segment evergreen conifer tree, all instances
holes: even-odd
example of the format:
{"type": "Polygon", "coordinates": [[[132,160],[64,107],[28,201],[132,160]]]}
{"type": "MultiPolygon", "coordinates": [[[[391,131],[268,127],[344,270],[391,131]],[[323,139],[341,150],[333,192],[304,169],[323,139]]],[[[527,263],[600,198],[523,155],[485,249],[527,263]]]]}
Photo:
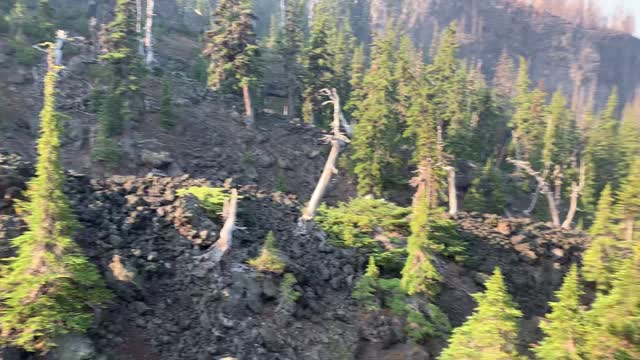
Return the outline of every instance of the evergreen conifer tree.
{"type": "Polygon", "coordinates": [[[378,196],[382,194],[383,176],[384,170],[389,164],[395,136],[391,130],[396,123],[394,82],[393,77],[394,33],[390,31],[384,36],[377,36],[374,42],[372,52],[372,65],[365,77],[363,85],[364,98],[357,106],[357,110],[353,115],[357,122],[354,128],[353,153],[352,158],[355,163],[355,172],[358,182],[357,190],[361,196],[372,194],[378,196]]]}
{"type": "Polygon", "coordinates": [[[38,157],[35,178],[29,182],[28,196],[29,200],[24,207],[29,231],[11,241],[17,250],[17,254],[0,267],[0,343],[20,347],[30,351],[47,352],[54,344],[54,338],[59,335],[76,332],[84,332],[91,324],[94,308],[103,306],[110,298],[98,271],[83,254],[81,249],[72,239],[77,226],[68,201],[62,190],[64,179],[60,156],[61,115],[56,113],[55,87],[61,67],[54,64],[53,44],[49,44],[48,69],[44,83],[44,105],[40,115],[41,120],[40,135],[37,146],[38,157]]]}
{"type": "Polygon", "coordinates": [[[624,232],[623,239],[627,242],[626,246],[631,246],[639,238],[638,233],[638,229],[640,226],[640,156],[630,159],[630,166],[627,177],[623,180],[618,197],[618,212],[623,226],[624,232]]]}
{"type": "Polygon", "coordinates": [[[208,31],[204,55],[210,60],[209,77],[209,87],[218,88],[227,83],[232,86],[238,88],[242,91],[245,107],[245,122],[248,127],[254,126],[254,113],[251,95],[251,88],[257,81],[260,75],[258,68],[257,60],[260,54],[254,29],[254,23],[255,17],[252,11],[252,0],[220,0],[214,13],[215,19],[213,29],[208,31]]]}
{"type": "Polygon", "coordinates": [[[278,49],[283,59],[283,64],[284,70],[287,75],[288,109],[288,113],[290,118],[296,117],[299,100],[302,94],[300,89],[302,81],[302,53],[304,46],[304,33],[306,25],[305,20],[304,0],[288,0],[285,12],[285,22],[279,37],[278,49]]]}
{"type": "Polygon", "coordinates": [[[349,98],[346,104],[346,110],[348,113],[352,113],[356,110],[357,104],[364,98],[363,88],[364,78],[366,70],[366,65],[365,48],[364,44],[361,44],[355,48],[351,63],[351,78],[349,83],[351,91],[349,95],[349,98]]]}
{"type": "Polygon", "coordinates": [[[614,224],[615,216],[613,204],[615,204],[610,185],[606,185],[600,196],[597,207],[595,221],[589,232],[593,239],[583,256],[583,275],[586,280],[597,284],[597,288],[601,291],[607,291],[610,287],[615,274],[620,263],[620,251],[615,237],[617,233],[616,225],[614,224]]]}
{"type": "Polygon", "coordinates": [[[352,296],[364,307],[369,310],[375,310],[379,308],[379,303],[376,296],[376,293],[378,285],[377,283],[379,275],[379,271],[376,265],[374,257],[370,255],[368,265],[365,273],[355,285],[352,296]]]}
{"type": "Polygon", "coordinates": [[[484,293],[473,294],[478,306],[463,325],[453,330],[452,335],[449,339],[449,346],[441,353],[440,360],[503,360],[520,359],[516,349],[518,330],[518,319],[522,317],[522,313],[517,309],[508,292],[500,269],[496,268],[493,274],[485,283],[486,289],[484,293]]]}
{"type": "Polygon", "coordinates": [[[401,285],[407,294],[412,295],[420,293],[430,296],[435,295],[441,277],[433,262],[433,257],[442,248],[429,239],[430,233],[430,227],[429,218],[435,197],[433,177],[433,169],[429,166],[430,162],[426,161],[418,170],[418,175],[414,180],[417,190],[413,202],[413,209],[410,222],[411,234],[408,240],[407,249],[408,255],[402,273],[401,285]]]}
{"type": "Polygon", "coordinates": [[[586,359],[635,359],[640,358],[640,296],[640,245],[636,244],[634,248],[634,254],[632,258],[625,261],[621,269],[616,275],[611,291],[607,294],[600,294],[586,315],[587,327],[584,350],[586,359]]]}
{"type": "Polygon", "coordinates": [[[578,360],[583,359],[582,350],[584,339],[584,316],[580,300],[583,293],[580,287],[577,265],[573,265],[568,274],[564,277],[564,282],[560,290],[555,294],[557,301],[550,304],[552,309],[551,313],[546,316],[540,326],[545,335],[545,337],[539,345],[534,350],[537,359],[544,360],[578,360]]]}
{"type": "Polygon", "coordinates": [[[166,78],[163,82],[162,95],[160,103],[160,123],[162,127],[166,129],[170,129],[174,128],[176,124],[174,111],[173,110],[173,105],[171,87],[169,82],[166,78]]]}
{"type": "Polygon", "coordinates": [[[525,135],[524,130],[527,123],[531,121],[532,113],[531,114],[532,104],[531,93],[529,88],[531,84],[529,79],[528,68],[528,63],[526,59],[521,56],[519,63],[519,67],[516,88],[516,95],[514,99],[514,113],[510,125],[513,130],[513,139],[516,159],[522,160],[526,160],[524,139],[525,135]]]}

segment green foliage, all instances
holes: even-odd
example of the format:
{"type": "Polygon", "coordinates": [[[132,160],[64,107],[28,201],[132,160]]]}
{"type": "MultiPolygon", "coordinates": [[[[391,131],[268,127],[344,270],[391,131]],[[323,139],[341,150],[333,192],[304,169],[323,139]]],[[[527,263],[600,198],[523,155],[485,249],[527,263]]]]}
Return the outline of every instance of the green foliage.
{"type": "Polygon", "coordinates": [[[500,269],[496,268],[493,275],[485,283],[487,290],[483,293],[473,294],[478,306],[464,324],[454,330],[449,340],[449,346],[441,353],[440,360],[463,360],[467,359],[496,360],[520,359],[516,349],[518,330],[518,319],[522,317],[522,313],[517,309],[508,292],[500,269]]]}
{"type": "Polygon", "coordinates": [[[279,295],[280,293],[279,302],[279,306],[284,307],[289,306],[295,303],[300,297],[301,293],[295,290],[294,287],[297,283],[297,281],[294,275],[290,273],[285,273],[279,287],[279,295]]]}
{"type": "Polygon", "coordinates": [[[202,186],[193,186],[186,188],[180,189],[175,193],[179,196],[186,196],[191,195],[196,197],[200,201],[202,206],[214,216],[218,214],[222,213],[224,203],[228,197],[225,188],[217,188],[202,186]]]}
{"type": "Polygon", "coordinates": [[[103,306],[110,298],[110,293],[105,287],[97,269],[84,255],[81,248],[72,240],[77,225],[68,201],[62,190],[64,179],[60,158],[60,145],[61,117],[56,114],[55,85],[61,68],[53,64],[53,51],[49,50],[49,67],[44,81],[44,105],[40,115],[41,120],[40,135],[37,148],[38,156],[35,178],[29,182],[28,195],[29,201],[23,205],[27,215],[25,219],[28,225],[28,231],[11,241],[18,254],[6,260],[6,264],[0,265],[0,345],[17,346],[29,351],[46,352],[54,346],[54,338],[59,335],[76,332],[84,332],[91,325],[94,309],[103,306]]]}
{"type": "Polygon", "coordinates": [[[272,231],[270,231],[267,236],[261,254],[257,258],[249,260],[247,263],[259,271],[264,272],[282,273],[286,267],[286,263],[280,258],[279,251],[275,246],[275,237],[272,231]]]}
{"type": "Polygon", "coordinates": [[[407,224],[405,218],[408,214],[408,210],[387,201],[364,197],[354,199],[347,203],[339,202],[337,207],[331,208],[324,204],[319,208],[316,220],[333,241],[341,246],[354,247],[362,247],[370,249],[376,249],[378,242],[375,238],[378,233],[391,238],[407,233],[407,224]]]}
{"type": "Polygon", "coordinates": [[[370,195],[380,196],[382,192],[382,187],[385,169],[390,165],[396,137],[393,130],[396,123],[395,100],[393,77],[394,69],[394,43],[395,33],[389,30],[386,36],[380,36],[374,39],[372,51],[372,66],[365,76],[363,84],[363,100],[357,104],[357,108],[353,115],[357,122],[354,128],[353,152],[352,158],[355,163],[354,171],[358,182],[357,189],[360,196],[370,195]]]}
{"type": "Polygon", "coordinates": [[[618,198],[617,213],[623,224],[624,232],[624,240],[629,243],[626,245],[631,247],[630,243],[639,240],[640,226],[640,155],[634,158],[629,160],[630,164],[627,175],[622,182],[618,198]]]}
{"type": "Polygon", "coordinates": [[[195,61],[191,66],[189,72],[189,77],[197,81],[203,85],[206,85],[208,82],[208,66],[205,58],[201,56],[197,56],[195,61]]]}
{"type": "Polygon", "coordinates": [[[215,20],[211,30],[206,33],[206,44],[203,54],[210,62],[208,81],[211,88],[219,88],[227,82],[234,87],[250,86],[255,83],[260,75],[257,60],[260,54],[254,29],[254,21],[255,17],[252,12],[251,0],[220,0],[214,13],[215,20]]]}
{"type": "Polygon", "coordinates": [[[167,129],[171,129],[176,126],[175,113],[174,115],[171,87],[169,81],[165,79],[163,82],[163,88],[162,95],[160,103],[160,124],[163,128],[167,129]]]}
{"type": "Polygon", "coordinates": [[[582,350],[584,339],[584,333],[585,329],[584,316],[580,299],[583,294],[579,284],[579,279],[577,266],[573,265],[568,274],[564,277],[564,282],[561,288],[555,295],[558,301],[550,303],[552,312],[546,316],[540,326],[545,335],[543,341],[534,350],[537,359],[544,360],[576,360],[583,359],[582,350]]]}
{"type": "Polygon", "coordinates": [[[352,293],[352,297],[356,300],[367,310],[375,310],[379,309],[379,302],[376,295],[378,285],[377,283],[379,275],[379,271],[376,265],[374,257],[370,256],[369,259],[369,263],[366,272],[356,284],[352,293]]]}
{"type": "Polygon", "coordinates": [[[637,296],[640,292],[640,246],[635,245],[633,258],[625,261],[621,269],[616,275],[611,291],[607,294],[600,294],[586,315],[587,323],[587,332],[584,349],[586,359],[615,359],[628,360],[640,358],[640,297],[637,296]]]}
{"type": "Polygon", "coordinates": [[[402,271],[402,279],[401,284],[403,289],[410,295],[422,293],[428,296],[435,295],[441,277],[433,262],[435,254],[441,247],[432,242],[429,238],[429,233],[430,229],[429,218],[430,211],[429,206],[428,194],[419,188],[415,198],[410,224],[411,232],[407,246],[408,256],[404,267],[402,271]]]}
{"type": "Polygon", "coordinates": [[[18,64],[26,66],[34,66],[40,61],[41,57],[41,53],[35,49],[22,38],[10,39],[9,45],[15,53],[15,59],[18,64]]]}
{"type": "Polygon", "coordinates": [[[120,162],[121,156],[121,150],[119,146],[113,139],[109,138],[102,134],[100,128],[98,134],[96,137],[94,146],[91,154],[92,160],[104,163],[108,166],[114,166],[120,162]]]}
{"type": "Polygon", "coordinates": [[[422,341],[430,337],[444,336],[451,330],[451,326],[447,317],[435,304],[427,303],[425,314],[409,304],[409,299],[402,287],[400,279],[393,278],[391,279],[380,279],[378,282],[383,301],[383,306],[390,309],[393,314],[406,319],[405,330],[410,337],[416,341],[422,341]]]}
{"type": "Polygon", "coordinates": [[[472,180],[471,187],[465,198],[465,207],[470,211],[474,211],[486,213],[501,214],[503,213],[507,203],[505,191],[505,181],[499,169],[496,169],[493,162],[489,159],[485,164],[480,174],[472,180]]]}

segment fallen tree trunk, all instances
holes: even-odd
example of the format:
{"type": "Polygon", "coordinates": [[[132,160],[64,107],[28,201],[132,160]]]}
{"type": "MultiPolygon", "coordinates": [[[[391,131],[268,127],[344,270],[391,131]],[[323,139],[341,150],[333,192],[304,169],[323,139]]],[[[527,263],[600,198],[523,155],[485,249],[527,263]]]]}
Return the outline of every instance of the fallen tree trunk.
{"type": "Polygon", "coordinates": [[[65,41],[67,38],[67,34],[66,32],[62,30],[58,30],[56,33],[56,40],[54,52],[55,56],[54,57],[54,64],[60,66],[62,65],[63,55],[63,49],[65,41]]]}
{"type": "Polygon", "coordinates": [[[343,118],[341,108],[339,95],[335,89],[330,90],[324,89],[320,92],[331,99],[325,103],[332,103],[334,107],[333,120],[332,124],[333,130],[333,135],[328,135],[324,140],[332,144],[332,148],[321,176],[309,202],[303,214],[300,219],[300,223],[304,223],[314,219],[318,208],[327,189],[333,174],[337,172],[336,166],[339,155],[342,142],[349,142],[348,138],[343,135],[340,130],[341,122],[343,118]]]}

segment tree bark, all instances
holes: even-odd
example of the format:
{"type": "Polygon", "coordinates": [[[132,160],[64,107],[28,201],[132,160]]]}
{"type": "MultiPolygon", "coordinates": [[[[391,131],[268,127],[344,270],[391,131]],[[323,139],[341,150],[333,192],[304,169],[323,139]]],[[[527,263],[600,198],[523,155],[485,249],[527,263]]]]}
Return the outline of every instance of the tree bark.
{"type": "Polygon", "coordinates": [[[332,147],[323,171],[305,211],[300,219],[300,223],[303,224],[314,219],[318,208],[327,189],[333,174],[337,173],[336,166],[341,146],[341,142],[349,142],[348,138],[343,135],[340,130],[341,122],[343,115],[341,110],[340,99],[336,89],[329,90],[325,89],[320,92],[331,99],[326,103],[332,103],[334,107],[333,120],[332,124],[333,132],[333,136],[327,136],[325,140],[331,143],[332,147]]]}
{"type": "Polygon", "coordinates": [[[56,40],[54,52],[55,56],[54,57],[54,64],[59,66],[62,65],[63,55],[63,49],[65,41],[67,38],[67,34],[66,32],[62,30],[58,30],[56,33],[56,40]]]}
{"type": "Polygon", "coordinates": [[[632,244],[634,236],[634,220],[633,216],[628,215],[624,220],[625,234],[625,240],[630,244],[632,244]]]}
{"type": "Polygon", "coordinates": [[[554,196],[554,194],[546,180],[547,171],[542,175],[537,171],[533,169],[528,161],[515,160],[508,158],[507,161],[515,166],[519,169],[524,171],[531,176],[535,178],[538,183],[538,187],[542,193],[546,196],[551,217],[552,217],[552,221],[555,226],[560,226],[560,222],[559,215],[556,202],[554,196]]]}
{"type": "Polygon", "coordinates": [[[584,164],[580,164],[579,177],[578,184],[574,181],[572,184],[572,190],[570,203],[570,207],[565,220],[562,225],[562,228],[567,229],[571,228],[577,209],[579,196],[583,189],[585,184],[586,173],[585,175],[586,170],[584,164]]]}
{"type": "Polygon", "coordinates": [[[138,52],[140,56],[144,56],[144,47],[142,35],[142,0],[136,0],[136,31],[138,38],[138,52]]]}
{"type": "Polygon", "coordinates": [[[449,214],[453,216],[457,215],[458,209],[457,199],[456,180],[456,172],[453,166],[446,167],[448,175],[449,209],[449,214]]]}
{"type": "Polygon", "coordinates": [[[228,252],[232,245],[233,239],[233,232],[235,229],[235,225],[237,212],[238,194],[237,189],[231,189],[231,196],[225,202],[223,212],[223,216],[225,220],[223,227],[220,232],[220,237],[207,253],[199,257],[207,261],[215,263],[219,263],[223,256],[228,252]]]}
{"type": "Polygon", "coordinates": [[[145,39],[144,41],[146,52],[145,64],[148,66],[155,61],[154,56],[153,45],[152,30],[153,24],[154,10],[155,0],[147,0],[146,18],[145,33],[145,39]]]}
{"type": "Polygon", "coordinates": [[[250,91],[249,86],[246,84],[242,85],[244,103],[245,107],[245,124],[247,128],[252,128],[254,124],[255,120],[252,103],[250,91]]]}

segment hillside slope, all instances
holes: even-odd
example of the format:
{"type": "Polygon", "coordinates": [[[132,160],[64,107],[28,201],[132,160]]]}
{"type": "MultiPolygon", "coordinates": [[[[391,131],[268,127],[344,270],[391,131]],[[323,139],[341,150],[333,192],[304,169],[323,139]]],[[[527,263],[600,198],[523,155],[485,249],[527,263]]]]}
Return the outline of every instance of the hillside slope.
{"type": "MultiPolygon", "coordinates": [[[[218,218],[207,213],[195,198],[176,196],[176,189],[209,184],[187,176],[169,177],[150,174],[142,178],[117,176],[102,180],[70,174],[66,189],[82,226],[78,240],[103,273],[116,297],[112,305],[100,314],[89,334],[92,346],[107,359],[129,360],[174,359],[207,359],[231,356],[240,359],[381,359],[428,359],[439,352],[444,344],[443,339],[434,338],[420,347],[407,338],[404,321],[387,310],[366,313],[351,297],[353,286],[364,270],[366,254],[355,249],[337,247],[329,243],[325,234],[317,228],[305,233],[296,226],[300,205],[294,197],[262,191],[254,187],[242,187],[238,225],[232,250],[220,265],[214,265],[200,258],[215,241],[221,225],[218,218]],[[291,308],[278,307],[281,276],[258,273],[245,262],[258,254],[268,231],[274,231],[288,269],[299,282],[294,288],[302,296],[291,308]]],[[[580,232],[562,231],[525,220],[506,220],[493,215],[461,214],[456,228],[467,244],[469,261],[460,263],[444,258],[438,261],[444,280],[437,303],[457,327],[475,306],[470,294],[481,290],[483,282],[496,265],[503,269],[511,292],[525,315],[520,344],[523,350],[540,337],[535,328],[539,318],[545,313],[553,291],[558,288],[568,263],[578,261],[587,239],[580,232]]],[[[0,198],[13,199],[30,174],[28,164],[6,154],[0,157],[0,198]]],[[[9,239],[24,231],[20,221],[9,206],[0,211],[0,256],[10,256],[9,239]]]]}

